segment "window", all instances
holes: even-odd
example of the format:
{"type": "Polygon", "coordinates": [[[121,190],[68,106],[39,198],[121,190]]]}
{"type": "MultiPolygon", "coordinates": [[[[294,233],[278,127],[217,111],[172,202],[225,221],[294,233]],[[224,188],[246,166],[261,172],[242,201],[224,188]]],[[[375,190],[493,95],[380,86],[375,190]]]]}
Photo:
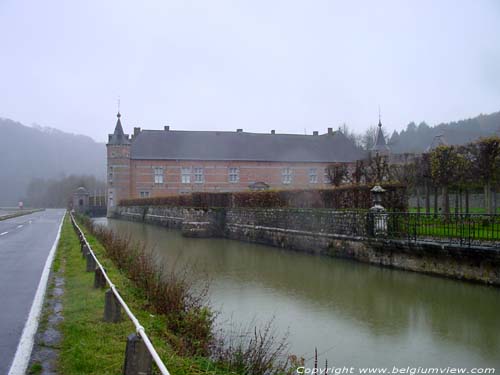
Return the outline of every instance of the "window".
{"type": "Polygon", "coordinates": [[[191,168],[187,167],[182,167],[181,170],[181,183],[185,184],[189,184],[191,181],[191,168]]]}
{"type": "Polygon", "coordinates": [[[154,183],[157,184],[163,184],[164,180],[163,168],[161,167],[155,167],[154,170],[154,183]]]}
{"type": "Polygon", "coordinates": [[[285,184],[290,184],[292,181],[292,169],[288,167],[282,169],[282,183],[285,184]]]}
{"type": "Polygon", "coordinates": [[[318,182],[317,169],[318,168],[310,168],[309,171],[309,183],[310,183],[314,184],[318,182]]]}
{"type": "Polygon", "coordinates": [[[204,181],[203,168],[199,167],[195,167],[194,170],[194,182],[197,183],[203,183],[204,181]]]}
{"type": "Polygon", "coordinates": [[[113,181],[113,166],[110,166],[109,169],[108,181],[111,182],[113,181]]]}
{"type": "Polygon", "coordinates": [[[148,198],[150,195],[149,191],[141,191],[140,193],[140,197],[143,198],[148,198]]]}
{"type": "Polygon", "coordinates": [[[229,182],[234,183],[240,182],[239,181],[239,168],[232,167],[230,168],[229,169],[229,182]]]}
{"type": "Polygon", "coordinates": [[[324,176],[323,180],[325,184],[330,184],[331,182],[331,180],[329,170],[330,169],[326,168],[324,170],[324,176]]]}

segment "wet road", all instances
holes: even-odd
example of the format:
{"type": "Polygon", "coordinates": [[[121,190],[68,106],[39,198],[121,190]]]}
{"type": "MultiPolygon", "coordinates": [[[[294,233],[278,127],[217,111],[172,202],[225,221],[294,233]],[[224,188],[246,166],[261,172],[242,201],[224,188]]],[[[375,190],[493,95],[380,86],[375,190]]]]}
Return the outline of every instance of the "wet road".
{"type": "Polygon", "coordinates": [[[6,374],[9,369],[25,326],[47,257],[54,243],[65,209],[54,209],[0,221],[0,353],[0,374],[6,374]]]}

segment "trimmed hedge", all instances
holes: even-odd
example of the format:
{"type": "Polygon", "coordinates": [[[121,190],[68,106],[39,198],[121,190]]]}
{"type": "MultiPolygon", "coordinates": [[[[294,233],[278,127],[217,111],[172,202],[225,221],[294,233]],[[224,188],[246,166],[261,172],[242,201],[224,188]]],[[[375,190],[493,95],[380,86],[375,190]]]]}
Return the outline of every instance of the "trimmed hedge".
{"type": "MultiPolygon", "coordinates": [[[[172,206],[206,208],[218,207],[229,208],[277,208],[281,207],[294,208],[323,208],[346,209],[369,209],[373,204],[372,195],[370,191],[373,186],[363,185],[352,185],[326,189],[292,190],[277,190],[250,192],[220,193],[196,192],[190,194],[170,196],[134,199],[126,199],[119,202],[119,206],[172,206]]],[[[387,190],[383,197],[383,206],[390,210],[405,211],[407,207],[406,186],[399,184],[382,184],[383,188],[387,190]]]]}

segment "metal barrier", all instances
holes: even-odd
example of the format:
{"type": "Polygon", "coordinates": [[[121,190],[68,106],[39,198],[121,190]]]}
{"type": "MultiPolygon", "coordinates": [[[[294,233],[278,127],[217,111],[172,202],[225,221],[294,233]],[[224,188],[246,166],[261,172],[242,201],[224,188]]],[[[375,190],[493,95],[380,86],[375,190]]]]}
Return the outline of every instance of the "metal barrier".
{"type": "MultiPolygon", "coordinates": [[[[91,258],[95,261],[96,267],[104,278],[108,284],[110,289],[117,300],[135,326],[136,332],[142,339],[147,349],[162,375],[171,375],[159,356],[147,335],[144,328],[136,318],[119,293],[106,272],[104,268],[97,258],[86,238],[83,232],[78,225],[72,213],[70,214],[72,224],[79,236],[81,243],[86,246],[91,258]]],[[[127,354],[129,351],[129,345],[131,340],[130,336],[127,345],[127,354]]],[[[125,366],[127,366],[127,357],[125,361],[125,366]]],[[[134,351],[133,347],[130,352],[134,351]]]]}
{"type": "Polygon", "coordinates": [[[375,216],[375,221],[385,220],[387,228],[386,231],[386,237],[390,239],[402,239],[410,242],[431,241],[454,244],[469,247],[474,246],[497,247],[500,242],[500,215],[476,214],[435,214],[415,213],[387,212],[382,215],[375,216]]]}

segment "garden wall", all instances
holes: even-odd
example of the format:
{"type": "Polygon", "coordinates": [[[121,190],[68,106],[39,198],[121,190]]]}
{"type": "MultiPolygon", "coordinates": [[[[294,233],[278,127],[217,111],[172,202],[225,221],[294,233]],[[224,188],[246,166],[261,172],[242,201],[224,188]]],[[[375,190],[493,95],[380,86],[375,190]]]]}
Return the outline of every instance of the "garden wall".
{"type": "Polygon", "coordinates": [[[176,207],[125,206],[116,208],[112,216],[117,218],[152,223],[182,230],[183,235],[194,237],[221,237],[323,255],[346,258],[385,266],[490,284],[500,286],[500,249],[474,247],[462,248],[456,245],[427,242],[418,243],[370,237],[366,211],[339,211],[326,209],[254,208],[227,208],[207,209],[176,207]]]}

